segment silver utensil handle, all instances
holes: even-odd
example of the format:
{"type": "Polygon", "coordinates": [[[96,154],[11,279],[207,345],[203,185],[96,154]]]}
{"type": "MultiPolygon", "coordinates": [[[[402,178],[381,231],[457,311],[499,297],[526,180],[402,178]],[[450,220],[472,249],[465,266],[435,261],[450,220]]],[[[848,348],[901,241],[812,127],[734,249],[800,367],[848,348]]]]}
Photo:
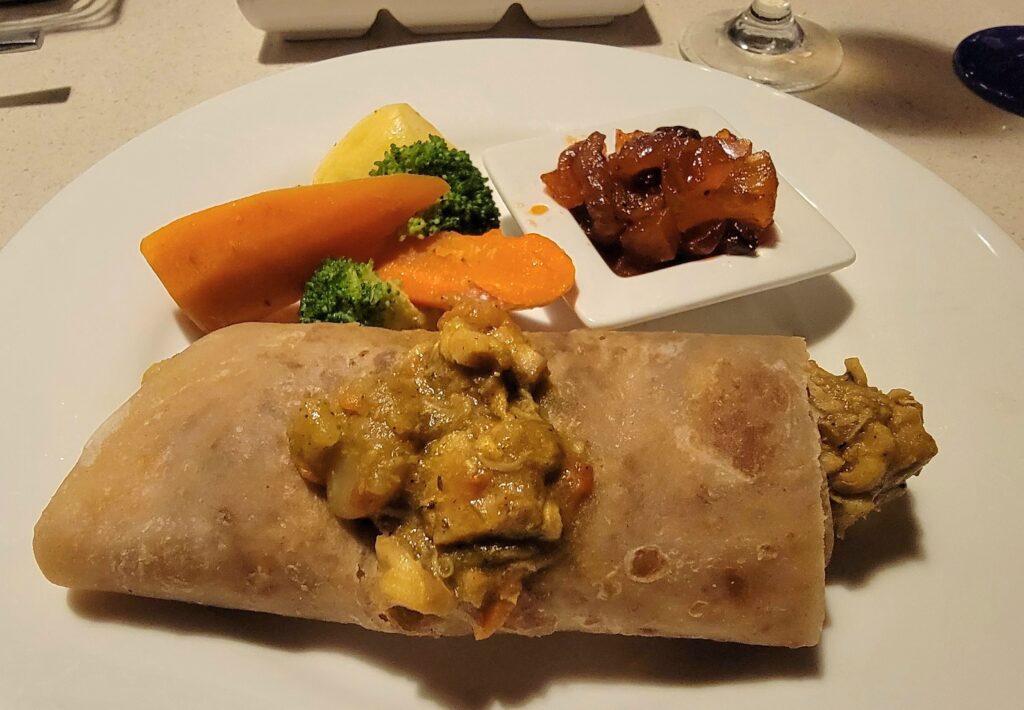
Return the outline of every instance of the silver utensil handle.
{"type": "Polygon", "coordinates": [[[37,50],[42,46],[43,38],[42,32],[38,30],[33,30],[11,34],[0,34],[0,54],[37,50]]]}

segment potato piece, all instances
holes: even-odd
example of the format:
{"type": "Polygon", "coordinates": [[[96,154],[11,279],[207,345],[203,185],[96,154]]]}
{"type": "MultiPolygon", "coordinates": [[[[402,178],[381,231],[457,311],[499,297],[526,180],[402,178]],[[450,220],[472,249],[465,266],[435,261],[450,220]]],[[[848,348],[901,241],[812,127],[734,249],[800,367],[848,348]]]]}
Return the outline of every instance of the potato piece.
{"type": "Polygon", "coordinates": [[[444,138],[439,130],[406,103],[398,103],[380,107],[356,123],[324,156],[313,177],[313,184],[349,180],[368,176],[377,161],[381,160],[391,145],[406,146],[434,135],[444,138]]]}
{"type": "Polygon", "coordinates": [[[454,611],[457,602],[454,595],[443,583],[416,560],[411,550],[404,546],[393,536],[383,535],[376,538],[375,549],[380,568],[379,590],[387,603],[424,614],[443,615],[454,611]]]}

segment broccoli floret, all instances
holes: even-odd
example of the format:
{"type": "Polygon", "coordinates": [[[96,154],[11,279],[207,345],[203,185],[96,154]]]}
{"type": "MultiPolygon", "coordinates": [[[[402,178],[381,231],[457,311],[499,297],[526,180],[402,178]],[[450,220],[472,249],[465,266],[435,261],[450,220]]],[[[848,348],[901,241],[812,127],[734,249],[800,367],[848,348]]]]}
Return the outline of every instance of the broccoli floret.
{"type": "Polygon", "coordinates": [[[300,304],[300,321],[304,323],[318,322],[355,323],[399,330],[426,327],[425,315],[412,304],[396,282],[381,280],[373,270],[373,262],[359,263],[346,258],[335,259],[327,258],[306,284],[300,304]]]}
{"type": "Polygon", "coordinates": [[[499,212],[486,179],[472,162],[467,152],[451,148],[440,136],[430,136],[427,140],[400,147],[393,144],[371,172],[371,176],[407,173],[440,177],[448,183],[450,190],[432,208],[409,220],[407,231],[412,236],[424,237],[446,230],[469,234],[481,234],[499,226],[499,212]]]}

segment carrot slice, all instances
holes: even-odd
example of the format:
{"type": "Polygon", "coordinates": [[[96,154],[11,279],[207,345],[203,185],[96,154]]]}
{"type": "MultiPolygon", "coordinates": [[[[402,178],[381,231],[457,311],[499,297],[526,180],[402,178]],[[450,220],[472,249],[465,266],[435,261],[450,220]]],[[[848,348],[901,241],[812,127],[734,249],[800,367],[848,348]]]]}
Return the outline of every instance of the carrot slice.
{"type": "Polygon", "coordinates": [[[436,177],[401,174],[335,183],[288,188],[261,193],[204,210],[169,223],[142,240],[140,250],[175,302],[205,332],[234,323],[260,320],[299,299],[305,282],[325,258],[343,256],[362,261],[375,258],[388,249],[395,236],[411,216],[435,203],[448,189],[446,182],[436,177]]]}
{"type": "Polygon", "coordinates": [[[483,292],[514,308],[527,308],[548,304],[565,294],[574,285],[575,271],[572,261],[554,242],[538,234],[527,234],[520,237],[505,235],[496,229],[483,235],[473,236],[444,232],[424,240],[406,240],[391,253],[380,258],[377,273],[386,280],[398,279],[413,303],[424,307],[447,308],[459,297],[483,292]]]}

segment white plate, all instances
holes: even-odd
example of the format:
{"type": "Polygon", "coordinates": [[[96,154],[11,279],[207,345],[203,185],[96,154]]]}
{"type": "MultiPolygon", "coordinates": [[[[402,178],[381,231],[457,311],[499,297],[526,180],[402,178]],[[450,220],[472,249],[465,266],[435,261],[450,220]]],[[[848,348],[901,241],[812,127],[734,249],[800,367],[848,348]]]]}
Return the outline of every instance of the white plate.
{"type": "MultiPolygon", "coordinates": [[[[618,276],[607,265],[568,210],[559,206],[550,196],[539,176],[554,168],[571,135],[575,140],[597,130],[605,134],[610,151],[614,149],[615,129],[653,131],[659,126],[683,125],[709,136],[724,128],[737,132],[725,117],[707,106],[673,109],[639,117],[620,117],[605,125],[573,128],[487,149],[483,159],[493,183],[522,231],[534,231],[552,238],[570,255],[576,267],[576,287],[565,297],[580,319],[589,327],[622,327],[823,275],[854,263],[855,252],[839,232],[780,175],[774,229],[777,242],[748,256],[725,255],[685,263],[626,278],[618,276]],[[537,205],[546,209],[537,215],[537,205]]],[[[771,146],[755,145],[754,150],[771,150],[771,146]]]]}
{"type": "MultiPolygon", "coordinates": [[[[1024,400],[1024,343],[1020,332],[1024,266],[1021,250],[982,213],[939,179],[869,134],[803,101],[673,59],[593,45],[507,40],[425,44],[357,54],[270,77],[185,112],[115,151],[59,194],[0,253],[1,521],[0,708],[304,708],[523,705],[569,707],[888,708],[1017,707],[1024,642],[1020,430],[1024,400]],[[648,328],[804,334],[820,362],[837,369],[844,355],[859,354],[876,384],[911,388],[922,400],[942,453],[912,485],[909,499],[854,532],[838,552],[827,593],[828,623],[819,649],[797,652],[687,642],[569,635],[546,639],[410,640],[331,625],[146,601],[66,594],[40,577],[30,551],[31,526],[94,429],[134,389],[145,367],[188,343],[168,298],[138,253],[139,237],[183,213],[266,188],[306,181],[322,153],[360,116],[374,106],[408,100],[459,144],[476,153],[503,142],[680,105],[713,105],[757,145],[772,146],[781,172],[854,244],[859,261],[843,272],[672,317],[648,328]]],[[[572,324],[576,318],[564,308],[545,317],[572,324]]]]}

